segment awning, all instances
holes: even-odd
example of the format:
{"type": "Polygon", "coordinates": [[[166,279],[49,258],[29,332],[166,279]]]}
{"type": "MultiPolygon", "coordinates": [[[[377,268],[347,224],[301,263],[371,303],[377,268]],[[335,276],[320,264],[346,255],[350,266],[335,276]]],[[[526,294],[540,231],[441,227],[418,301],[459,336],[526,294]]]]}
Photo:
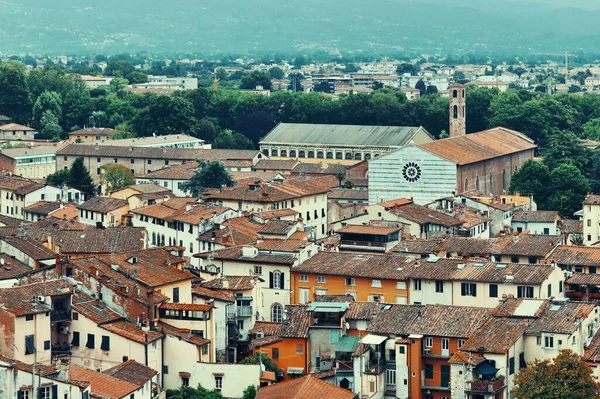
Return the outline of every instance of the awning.
{"type": "Polygon", "coordinates": [[[303,375],[304,373],[304,368],[298,367],[288,367],[287,370],[287,374],[299,375],[303,375]]]}
{"type": "Polygon", "coordinates": [[[324,313],[329,312],[333,313],[344,312],[348,309],[350,302],[341,302],[337,303],[327,302],[313,302],[309,304],[307,311],[310,312],[322,312],[324,313]]]}
{"type": "Polygon", "coordinates": [[[336,346],[335,351],[338,352],[343,352],[345,353],[350,352],[354,352],[359,342],[360,338],[361,337],[355,336],[343,336],[340,340],[336,346]]]}
{"type": "Polygon", "coordinates": [[[374,334],[369,334],[362,338],[361,342],[364,344],[373,345],[378,345],[385,341],[388,337],[386,336],[382,336],[374,334]]]}

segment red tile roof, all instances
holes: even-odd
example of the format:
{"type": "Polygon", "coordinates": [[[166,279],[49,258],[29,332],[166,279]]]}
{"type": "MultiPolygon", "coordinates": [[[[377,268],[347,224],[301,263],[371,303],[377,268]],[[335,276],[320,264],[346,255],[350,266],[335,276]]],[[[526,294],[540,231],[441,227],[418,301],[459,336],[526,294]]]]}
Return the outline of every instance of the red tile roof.
{"type": "Polygon", "coordinates": [[[128,201],[121,199],[106,197],[95,197],[77,206],[78,209],[91,211],[103,213],[107,213],[111,211],[119,209],[128,206],[128,201]]]}
{"type": "Polygon", "coordinates": [[[18,316],[23,316],[29,314],[48,312],[51,308],[49,299],[46,300],[47,303],[41,303],[33,299],[39,296],[48,297],[66,295],[70,295],[73,290],[73,286],[63,279],[57,279],[43,282],[9,288],[0,289],[0,307],[8,312],[18,316]]]}
{"type": "Polygon", "coordinates": [[[69,379],[73,381],[83,381],[88,382],[91,386],[91,391],[93,395],[103,399],[120,399],[131,394],[141,388],[141,385],[134,384],[99,372],[70,363],[69,366],[69,379]]]}
{"type": "Polygon", "coordinates": [[[257,281],[257,277],[253,276],[223,276],[223,278],[219,278],[203,282],[200,286],[214,290],[242,291],[249,290],[253,289],[257,281]]]}
{"type": "Polygon", "coordinates": [[[308,244],[305,240],[295,239],[265,239],[255,244],[254,247],[261,251],[288,252],[299,252],[302,248],[308,244]]]}
{"type": "Polygon", "coordinates": [[[197,311],[206,312],[213,308],[213,305],[209,304],[197,304],[175,303],[169,302],[167,303],[163,303],[159,305],[160,309],[171,310],[176,310],[197,311]]]}
{"type": "Polygon", "coordinates": [[[324,275],[332,275],[358,277],[364,277],[378,279],[388,279],[405,280],[406,276],[402,268],[405,266],[406,258],[399,256],[392,256],[368,254],[362,254],[331,252],[320,252],[300,265],[293,268],[292,272],[296,274],[305,273],[324,275]]]}
{"type": "Polygon", "coordinates": [[[348,225],[336,231],[338,234],[342,234],[346,233],[351,234],[376,235],[388,235],[400,231],[400,228],[394,227],[377,226],[365,225],[348,225]]]}
{"type": "Polygon", "coordinates": [[[522,336],[532,320],[525,318],[503,317],[491,317],[481,325],[479,329],[472,335],[467,340],[461,349],[468,352],[477,352],[482,348],[485,353],[505,354],[515,343],[522,336]]]}
{"type": "Polygon", "coordinates": [[[326,382],[312,375],[308,375],[303,377],[279,383],[269,386],[260,389],[255,399],[279,399],[283,398],[290,399],[307,399],[316,398],[339,399],[354,399],[355,393],[351,391],[326,382]]]}
{"type": "Polygon", "coordinates": [[[192,289],[192,294],[204,298],[213,299],[221,301],[230,302],[235,302],[235,297],[229,292],[218,290],[214,290],[204,287],[200,285],[194,285],[192,289]]]}
{"type": "Polygon", "coordinates": [[[195,345],[202,346],[210,343],[211,341],[200,337],[194,334],[188,329],[181,329],[166,323],[160,320],[157,324],[157,328],[164,333],[181,339],[187,342],[195,345]]]}
{"type": "Polygon", "coordinates": [[[328,193],[329,188],[320,186],[309,181],[297,180],[292,181],[288,180],[283,183],[267,183],[260,181],[254,183],[250,185],[245,185],[239,184],[230,188],[225,188],[219,191],[214,190],[206,195],[206,200],[238,200],[248,202],[270,203],[306,197],[307,196],[328,193]]]}
{"type": "Polygon", "coordinates": [[[600,266],[600,248],[594,247],[571,246],[559,245],[554,251],[550,257],[558,264],[562,266],[600,266]]]}
{"type": "Polygon", "coordinates": [[[233,247],[210,252],[195,254],[194,257],[203,258],[205,259],[209,257],[212,259],[223,260],[233,260],[250,263],[263,263],[292,266],[296,261],[295,257],[291,255],[259,253],[254,256],[244,256],[243,254],[242,247],[233,247]]]}

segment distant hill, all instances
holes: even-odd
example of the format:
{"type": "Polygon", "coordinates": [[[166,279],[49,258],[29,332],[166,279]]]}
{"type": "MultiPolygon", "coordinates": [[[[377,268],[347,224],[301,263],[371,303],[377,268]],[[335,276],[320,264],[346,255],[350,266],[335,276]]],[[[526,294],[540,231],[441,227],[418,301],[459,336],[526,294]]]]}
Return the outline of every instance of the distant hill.
{"type": "Polygon", "coordinates": [[[486,0],[261,0],[51,0],[0,0],[0,52],[73,53],[124,52],[249,52],[273,51],[294,52],[315,49],[376,52],[400,50],[499,53],[524,53],[530,51],[573,51],[600,52],[599,6],[594,7],[596,0],[580,0],[581,5],[595,9],[557,7],[578,2],[556,0],[498,1],[486,0]]]}

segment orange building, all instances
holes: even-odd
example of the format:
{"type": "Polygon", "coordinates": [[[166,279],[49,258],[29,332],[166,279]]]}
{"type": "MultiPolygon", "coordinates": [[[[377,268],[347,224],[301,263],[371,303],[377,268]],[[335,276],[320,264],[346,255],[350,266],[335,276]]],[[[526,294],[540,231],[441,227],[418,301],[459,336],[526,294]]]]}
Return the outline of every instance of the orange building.
{"type": "Polygon", "coordinates": [[[310,352],[308,328],[309,324],[309,316],[306,305],[287,305],[285,309],[286,316],[283,323],[263,322],[257,321],[250,331],[251,336],[255,337],[249,345],[253,355],[260,352],[268,355],[279,369],[278,377],[285,380],[300,376],[308,373],[310,365],[310,352]]]}
{"type": "Polygon", "coordinates": [[[291,270],[292,278],[292,295],[291,302],[296,303],[307,303],[322,295],[349,295],[359,302],[409,303],[407,283],[407,279],[403,271],[403,265],[406,259],[402,257],[368,254],[341,253],[335,252],[320,252],[309,260],[291,270]]]}

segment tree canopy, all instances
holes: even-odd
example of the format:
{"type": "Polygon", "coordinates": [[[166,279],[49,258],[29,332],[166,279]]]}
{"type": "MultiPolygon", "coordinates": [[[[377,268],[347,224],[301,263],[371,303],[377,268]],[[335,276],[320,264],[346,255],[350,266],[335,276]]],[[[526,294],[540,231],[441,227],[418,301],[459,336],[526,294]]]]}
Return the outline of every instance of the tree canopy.
{"type": "Polygon", "coordinates": [[[513,392],[514,396],[520,399],[584,399],[600,397],[600,386],[593,377],[591,368],[576,354],[569,350],[562,350],[554,360],[536,360],[530,364],[515,377],[515,388],[513,392]]]}
{"type": "Polygon", "coordinates": [[[197,388],[187,386],[183,386],[178,389],[174,390],[167,390],[166,395],[167,399],[222,399],[222,394],[215,390],[209,390],[203,387],[199,384],[197,388]]]}
{"type": "Polygon", "coordinates": [[[92,197],[96,194],[96,190],[93,181],[87,168],[85,167],[83,158],[78,156],[73,163],[70,170],[70,177],[67,184],[70,187],[77,189],[81,191],[85,194],[86,198],[92,197]]]}
{"type": "Polygon", "coordinates": [[[235,185],[235,182],[223,165],[223,164],[218,161],[212,161],[206,162],[202,160],[199,160],[200,166],[191,179],[185,182],[182,186],[182,190],[188,192],[195,197],[199,196],[201,192],[208,188],[221,188],[225,186],[228,187],[235,185]]]}
{"type": "Polygon", "coordinates": [[[118,164],[110,164],[104,167],[104,172],[101,179],[102,184],[106,186],[106,192],[109,193],[119,190],[127,186],[135,184],[136,181],[133,173],[126,167],[122,165],[118,164]]]}

